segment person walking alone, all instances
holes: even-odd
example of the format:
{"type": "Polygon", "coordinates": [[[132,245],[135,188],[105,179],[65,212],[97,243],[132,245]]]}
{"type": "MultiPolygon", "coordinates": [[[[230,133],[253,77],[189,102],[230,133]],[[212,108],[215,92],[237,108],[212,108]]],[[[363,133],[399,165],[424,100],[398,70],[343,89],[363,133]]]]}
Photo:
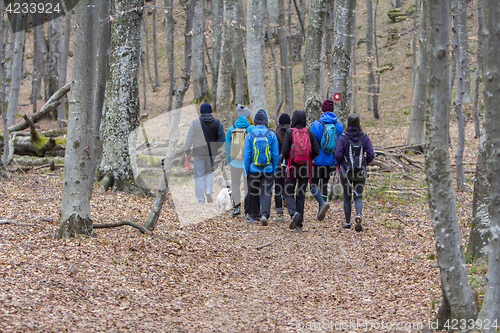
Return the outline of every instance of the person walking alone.
{"type": "Polygon", "coordinates": [[[200,107],[200,115],[198,119],[193,120],[189,127],[184,146],[185,158],[189,158],[192,146],[193,150],[195,186],[195,193],[199,204],[205,204],[205,198],[207,203],[213,203],[212,193],[213,171],[214,160],[218,153],[219,148],[221,148],[225,140],[225,135],[222,123],[212,115],[212,106],[208,103],[203,103],[200,107]]]}
{"type": "Polygon", "coordinates": [[[335,158],[340,167],[340,180],[343,188],[344,204],[344,211],[346,223],[343,228],[346,229],[351,229],[351,201],[353,196],[356,214],[355,221],[355,230],[359,232],[362,231],[362,206],[363,208],[362,196],[367,175],[366,166],[371,163],[375,156],[373,147],[370,139],[367,134],[363,132],[360,124],[360,120],[358,114],[350,114],[347,121],[348,125],[347,129],[339,138],[335,153],[335,158]]]}
{"type": "Polygon", "coordinates": [[[288,211],[291,217],[289,228],[302,233],[305,197],[305,193],[310,179],[310,170],[312,161],[319,153],[319,145],[313,132],[306,128],[306,115],[304,110],[298,110],[293,113],[290,129],[284,135],[282,150],[283,156],[288,162],[287,177],[285,181],[285,198],[287,205],[288,211]]]}

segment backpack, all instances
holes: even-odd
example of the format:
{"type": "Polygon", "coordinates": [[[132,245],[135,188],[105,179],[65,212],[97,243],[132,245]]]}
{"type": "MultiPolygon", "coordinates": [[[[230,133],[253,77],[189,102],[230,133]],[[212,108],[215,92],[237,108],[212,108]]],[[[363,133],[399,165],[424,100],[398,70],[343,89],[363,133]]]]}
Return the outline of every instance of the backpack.
{"type": "Polygon", "coordinates": [[[230,157],[233,159],[243,159],[244,145],[247,132],[246,128],[234,128],[234,129],[231,134],[231,136],[230,157]]]}
{"type": "Polygon", "coordinates": [[[292,135],[292,144],[290,156],[290,159],[294,161],[297,165],[303,165],[307,163],[311,158],[312,153],[310,137],[306,127],[300,129],[292,128],[293,132],[292,135]]]}
{"type": "Polygon", "coordinates": [[[358,181],[366,179],[366,162],[364,154],[363,146],[363,142],[366,135],[364,132],[357,141],[352,140],[346,133],[341,134],[348,140],[348,150],[344,153],[345,167],[345,174],[349,180],[354,181],[358,181]]]}
{"type": "Polygon", "coordinates": [[[248,134],[252,136],[253,140],[252,146],[253,152],[252,160],[254,165],[259,166],[265,166],[271,164],[271,155],[270,144],[268,139],[269,133],[270,135],[270,130],[268,130],[264,133],[255,134],[253,130],[248,134]]]}
{"type": "Polygon", "coordinates": [[[337,136],[336,121],[333,123],[326,124],[321,121],[319,121],[323,126],[323,134],[321,139],[320,146],[321,150],[325,152],[326,153],[332,153],[334,152],[336,148],[336,144],[338,139],[337,136]]]}

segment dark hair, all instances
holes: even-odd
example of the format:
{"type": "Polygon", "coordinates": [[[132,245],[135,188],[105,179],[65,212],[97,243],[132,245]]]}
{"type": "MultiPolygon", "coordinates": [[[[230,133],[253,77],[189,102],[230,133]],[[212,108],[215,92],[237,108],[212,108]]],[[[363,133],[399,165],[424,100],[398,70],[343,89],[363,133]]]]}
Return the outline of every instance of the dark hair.
{"type": "Polygon", "coordinates": [[[351,113],[353,114],[349,114],[347,121],[347,125],[348,127],[355,126],[359,128],[362,132],[362,128],[361,128],[359,115],[356,113],[351,113]]]}

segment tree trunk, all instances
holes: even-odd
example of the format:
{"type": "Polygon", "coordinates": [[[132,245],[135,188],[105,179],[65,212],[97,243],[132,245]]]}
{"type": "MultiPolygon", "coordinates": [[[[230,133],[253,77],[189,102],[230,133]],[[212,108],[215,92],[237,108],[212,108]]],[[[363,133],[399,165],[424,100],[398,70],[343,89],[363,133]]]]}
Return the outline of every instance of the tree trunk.
{"type": "Polygon", "coordinates": [[[169,143],[167,154],[163,168],[163,176],[160,182],[160,186],[151,211],[145,223],[145,227],[152,232],[155,227],[164,202],[165,201],[168,187],[168,181],[166,176],[169,174],[172,168],[173,157],[178,143],[179,135],[179,126],[181,111],[185,93],[189,87],[191,67],[191,63],[192,41],[193,37],[190,33],[192,29],[194,13],[197,0],[190,0],[187,6],[185,33],[185,42],[183,74],[180,86],[176,96],[175,108],[169,115],[170,128],[169,143]]]}
{"type": "MultiPolygon", "coordinates": [[[[59,89],[61,68],[61,55],[62,45],[61,41],[62,37],[62,19],[60,16],[50,20],[48,23],[48,43],[49,47],[48,52],[48,57],[46,65],[47,70],[48,80],[44,83],[48,86],[46,90],[49,96],[51,96],[59,89]]],[[[52,117],[55,121],[57,118],[57,110],[55,110],[52,117]]]]}
{"type": "MultiPolygon", "coordinates": [[[[379,0],[376,0],[374,15],[374,40],[375,52],[376,70],[375,72],[377,77],[377,81],[373,93],[374,93],[373,100],[373,109],[374,119],[380,119],[379,112],[379,102],[378,104],[380,90],[381,80],[381,74],[380,70],[379,59],[377,39],[377,15],[379,0]]],[[[356,58],[354,57],[353,61],[355,62],[356,58]]],[[[355,23],[355,17],[354,19],[354,25],[355,23]]],[[[354,48],[355,48],[354,42],[353,44],[354,48]]]]}
{"type": "Polygon", "coordinates": [[[278,8],[279,12],[278,17],[278,31],[279,37],[280,59],[281,66],[282,88],[282,92],[284,99],[284,112],[290,115],[294,112],[293,93],[293,89],[292,70],[288,54],[289,45],[289,40],[287,36],[285,23],[285,17],[284,0],[278,0],[278,8]]]}
{"type": "Polygon", "coordinates": [[[165,0],[166,14],[165,24],[166,28],[166,39],[167,57],[169,77],[169,85],[168,98],[167,111],[172,111],[172,106],[173,96],[175,95],[176,85],[175,69],[174,54],[174,34],[175,22],[173,16],[173,0],[165,0]]]}
{"type": "Polygon", "coordinates": [[[234,59],[236,88],[235,99],[235,103],[244,105],[248,104],[245,99],[245,86],[246,82],[245,71],[245,63],[242,50],[244,50],[244,36],[243,32],[246,28],[243,22],[245,22],[244,17],[243,5],[241,0],[236,0],[236,21],[242,23],[235,25],[236,33],[236,37],[234,41],[233,49],[234,59]]]}
{"type": "MultiPolygon", "coordinates": [[[[219,71],[219,67],[220,63],[221,55],[222,33],[224,24],[224,4],[223,0],[211,0],[212,8],[212,26],[214,26],[213,30],[212,49],[212,84],[211,88],[212,94],[212,103],[213,109],[217,107],[219,71]]],[[[216,109],[213,111],[217,111],[216,109]]]]}
{"type": "MultiPolygon", "coordinates": [[[[1,164],[5,167],[7,165],[9,154],[9,140],[6,108],[5,101],[5,57],[4,42],[0,43],[0,105],[2,117],[3,127],[3,141],[4,139],[3,146],[4,146],[1,164]]],[[[3,41],[4,40],[4,26],[3,19],[0,25],[0,40],[3,41]]],[[[0,17],[4,18],[4,4],[2,1],[0,4],[0,17]]]]}
{"type": "Polygon", "coordinates": [[[38,53],[40,57],[40,64],[39,68],[40,72],[40,81],[41,83],[43,78],[43,88],[44,89],[40,88],[40,95],[42,90],[43,90],[45,102],[49,99],[51,95],[48,95],[47,86],[48,79],[47,70],[48,65],[46,62],[47,58],[48,50],[45,34],[43,29],[43,25],[37,25],[34,29],[34,37],[36,40],[37,47],[38,49],[38,53]]]}
{"type": "Polygon", "coordinates": [[[407,145],[417,145],[425,143],[425,115],[427,94],[426,93],[427,86],[426,67],[427,60],[426,56],[427,34],[427,7],[426,0],[422,0],[422,9],[420,27],[420,32],[418,58],[417,64],[415,85],[412,104],[411,117],[407,145]]]}
{"type": "MultiPolygon", "coordinates": [[[[486,292],[480,316],[481,319],[499,324],[500,316],[500,63],[498,55],[500,54],[500,27],[497,20],[500,15],[500,3],[496,0],[484,0],[484,73],[486,73],[484,80],[485,118],[484,123],[486,134],[486,151],[488,171],[488,179],[490,186],[490,205],[489,210],[491,217],[490,229],[491,233],[488,266],[488,280],[486,292]]],[[[496,330],[491,328],[483,331],[492,332],[496,330]]]]}
{"type": "Polygon", "coordinates": [[[466,254],[466,262],[471,263],[488,255],[488,247],[490,235],[490,222],[491,220],[489,210],[490,202],[489,200],[490,186],[487,176],[487,167],[485,143],[486,139],[486,134],[483,127],[483,129],[480,140],[477,159],[473,194],[472,209],[472,220],[470,234],[466,254]]]}
{"type": "Polygon", "coordinates": [[[6,83],[5,81],[6,87],[6,104],[7,106],[9,101],[9,97],[12,81],[12,71],[14,56],[13,56],[15,40],[14,36],[15,36],[11,25],[7,21],[4,23],[6,28],[5,47],[5,67],[6,83]]]}
{"type": "Polygon", "coordinates": [[[305,8],[305,0],[300,0],[300,4],[297,4],[297,0],[293,0],[294,6],[296,10],[299,22],[294,38],[293,43],[293,57],[294,61],[301,62],[301,57],[302,45],[304,40],[305,28],[304,24],[305,8]]]}
{"type": "Polygon", "coordinates": [[[155,88],[161,87],[160,86],[159,72],[158,65],[157,44],[156,22],[156,0],[151,1],[153,5],[152,16],[152,28],[153,48],[155,79],[155,88]]]}
{"type": "Polygon", "coordinates": [[[247,66],[248,87],[250,98],[250,104],[254,114],[260,109],[268,110],[266,97],[265,78],[265,69],[264,65],[265,49],[264,40],[265,34],[262,22],[265,15],[265,10],[263,1],[257,0],[249,0],[247,8],[246,50],[247,66]]]}
{"type": "Polygon", "coordinates": [[[368,110],[374,110],[373,100],[375,91],[375,77],[374,73],[373,62],[374,58],[372,53],[373,33],[373,25],[372,4],[372,0],[366,0],[367,8],[367,19],[366,42],[367,61],[368,69],[368,87],[367,102],[368,110]]]}
{"type": "Polygon", "coordinates": [[[467,10],[466,0],[458,0],[457,7],[457,22],[459,37],[461,53],[461,61],[458,65],[462,68],[463,74],[463,91],[462,102],[465,104],[470,103],[472,100],[471,94],[470,77],[470,66],[469,45],[468,40],[467,17],[467,10]]]}
{"type": "Polygon", "coordinates": [[[463,160],[463,155],[465,147],[465,119],[463,113],[463,108],[462,104],[464,92],[464,81],[463,60],[458,22],[461,8],[459,4],[462,0],[452,0],[452,20],[453,22],[452,27],[454,40],[455,54],[457,66],[457,92],[454,104],[457,117],[458,133],[458,139],[455,157],[457,183],[458,189],[463,189],[465,186],[465,176],[463,160]]]}
{"type": "MultiPolygon", "coordinates": [[[[33,113],[35,113],[37,109],[36,103],[38,99],[42,99],[42,91],[41,86],[44,68],[44,63],[43,58],[46,56],[41,53],[41,48],[37,36],[40,32],[39,30],[43,29],[43,25],[36,25],[33,29],[33,71],[32,88],[32,92],[30,98],[33,104],[33,113]]],[[[35,23],[38,19],[37,14],[35,14],[35,23]]]]}
{"type": "Polygon", "coordinates": [[[205,27],[204,20],[204,0],[200,0],[196,2],[193,24],[193,47],[191,52],[193,57],[192,62],[192,71],[193,81],[194,99],[195,103],[201,103],[209,101],[209,94],[206,73],[206,66],[204,54],[204,31],[205,27]]]}
{"type": "Polygon", "coordinates": [[[449,29],[449,18],[450,12],[448,0],[428,0],[428,23],[430,28],[428,34],[428,72],[429,82],[428,103],[426,119],[426,179],[428,188],[429,204],[433,224],[436,243],[436,250],[444,295],[450,306],[450,319],[464,320],[475,319],[477,315],[476,308],[468,278],[462,246],[461,235],[457,217],[455,199],[452,182],[448,143],[449,137],[449,71],[448,55],[449,29]]]}
{"type": "Polygon", "coordinates": [[[342,123],[346,125],[348,114],[350,113],[352,93],[349,89],[352,81],[351,71],[352,53],[352,43],[354,32],[354,19],[356,8],[356,0],[337,0],[335,12],[336,12],[334,28],[334,38],[332,66],[330,86],[329,87],[327,97],[332,98],[335,93],[342,93],[342,99],[335,102],[335,108],[336,114],[342,123]]]}
{"type": "Polygon", "coordinates": [[[76,17],[74,46],[75,52],[72,71],[72,87],[71,98],[72,102],[69,109],[69,118],[62,193],[60,227],[57,234],[57,238],[72,237],[78,234],[89,235],[94,235],[90,213],[90,202],[92,191],[90,184],[94,179],[88,176],[92,166],[93,128],[93,116],[90,111],[94,105],[95,84],[96,74],[97,37],[98,17],[96,0],[81,0],[76,8],[76,17]]]}
{"type": "Polygon", "coordinates": [[[24,57],[25,30],[21,29],[23,20],[19,19],[17,21],[17,31],[13,35],[14,41],[14,45],[12,57],[12,68],[11,85],[8,102],[7,115],[7,124],[10,125],[14,124],[17,112],[18,102],[19,96],[22,71],[22,61],[24,57]]]}
{"type": "MultiPolygon", "coordinates": [[[[96,170],[102,159],[102,143],[100,135],[100,129],[103,110],[106,87],[106,83],[109,75],[109,57],[111,42],[111,22],[108,18],[110,14],[110,0],[100,0],[98,3],[98,8],[100,23],[98,31],[99,36],[98,41],[97,68],[97,82],[93,109],[94,123],[94,152],[92,156],[92,166],[90,176],[94,181],[95,178],[96,170]]],[[[89,185],[93,187],[93,181],[89,185]]]]}
{"type": "Polygon", "coordinates": [[[113,13],[125,12],[125,14],[116,16],[112,23],[110,63],[110,71],[106,91],[106,103],[101,130],[101,135],[103,146],[103,157],[99,169],[98,181],[102,179],[103,190],[128,191],[142,193],[134,181],[129,151],[129,143],[130,135],[138,128],[140,111],[139,100],[139,84],[141,41],[141,32],[144,0],[113,1],[113,13]],[[136,10],[129,11],[131,7],[136,10]]]}
{"type": "Polygon", "coordinates": [[[216,109],[220,120],[225,128],[232,122],[231,101],[231,85],[233,69],[233,50],[234,28],[234,18],[235,0],[226,0],[224,3],[224,22],[223,26],[221,50],[219,66],[219,74],[217,90],[217,104],[216,109]]]}
{"type": "MultiPolygon", "coordinates": [[[[147,71],[149,80],[152,87],[153,92],[156,91],[155,83],[153,81],[150,68],[149,55],[149,41],[148,32],[147,15],[143,15],[143,33],[144,31],[143,40],[143,44],[144,42],[143,49],[143,53],[145,49],[145,64],[147,71]]],[[[145,106],[144,109],[146,108],[145,106]]]]}
{"type": "Polygon", "coordinates": [[[475,78],[475,89],[474,104],[473,106],[474,114],[475,139],[480,136],[480,117],[478,109],[479,95],[479,91],[480,77],[482,69],[483,39],[482,31],[483,29],[483,0],[478,0],[477,4],[478,14],[478,35],[477,58],[477,66],[475,78]]]}
{"type": "Polygon", "coordinates": [[[283,101],[280,97],[280,82],[277,65],[277,61],[275,53],[272,32],[269,11],[265,0],[265,4],[264,5],[266,9],[266,26],[267,36],[269,43],[272,59],[275,87],[275,104],[274,119],[276,124],[278,124],[279,117],[279,113],[283,101]]]}
{"type": "MultiPolygon", "coordinates": [[[[61,72],[59,80],[59,86],[61,87],[66,84],[67,74],[67,67],[69,52],[70,41],[71,31],[71,11],[67,11],[65,19],[65,24],[64,37],[61,56],[61,72]]],[[[58,108],[58,119],[66,119],[65,108],[65,104],[64,100],[58,108]]]]}
{"type": "Polygon", "coordinates": [[[304,69],[304,108],[306,113],[308,125],[312,124],[313,121],[321,117],[321,80],[324,80],[324,76],[321,76],[322,52],[322,44],[324,33],[325,0],[309,0],[309,16],[305,40],[304,69]]]}

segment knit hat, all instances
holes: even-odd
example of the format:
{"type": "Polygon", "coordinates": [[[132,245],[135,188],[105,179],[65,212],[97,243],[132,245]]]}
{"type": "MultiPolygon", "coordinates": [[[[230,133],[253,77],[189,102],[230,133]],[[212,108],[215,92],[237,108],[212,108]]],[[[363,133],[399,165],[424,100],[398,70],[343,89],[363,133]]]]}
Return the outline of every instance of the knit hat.
{"type": "Polygon", "coordinates": [[[238,104],[236,104],[236,110],[238,117],[241,116],[243,116],[247,118],[251,116],[251,111],[246,106],[238,104]]]}
{"type": "Polygon", "coordinates": [[[280,115],[278,123],[282,125],[286,124],[290,124],[291,120],[289,115],[286,113],[284,113],[280,115]]]}
{"type": "Polygon", "coordinates": [[[332,100],[328,99],[327,99],[322,103],[321,108],[322,112],[333,112],[334,110],[334,102],[332,100]]]}
{"type": "Polygon", "coordinates": [[[212,108],[210,104],[208,103],[203,103],[200,107],[200,112],[201,114],[208,113],[212,113],[212,108]]]}
{"type": "Polygon", "coordinates": [[[360,125],[360,121],[359,117],[357,113],[351,113],[353,114],[349,114],[347,122],[348,126],[348,127],[355,126],[359,127],[360,125]]]}
{"type": "Polygon", "coordinates": [[[268,122],[267,115],[263,109],[260,109],[256,114],[254,118],[254,121],[255,125],[263,125],[267,126],[268,124],[268,122]]]}

